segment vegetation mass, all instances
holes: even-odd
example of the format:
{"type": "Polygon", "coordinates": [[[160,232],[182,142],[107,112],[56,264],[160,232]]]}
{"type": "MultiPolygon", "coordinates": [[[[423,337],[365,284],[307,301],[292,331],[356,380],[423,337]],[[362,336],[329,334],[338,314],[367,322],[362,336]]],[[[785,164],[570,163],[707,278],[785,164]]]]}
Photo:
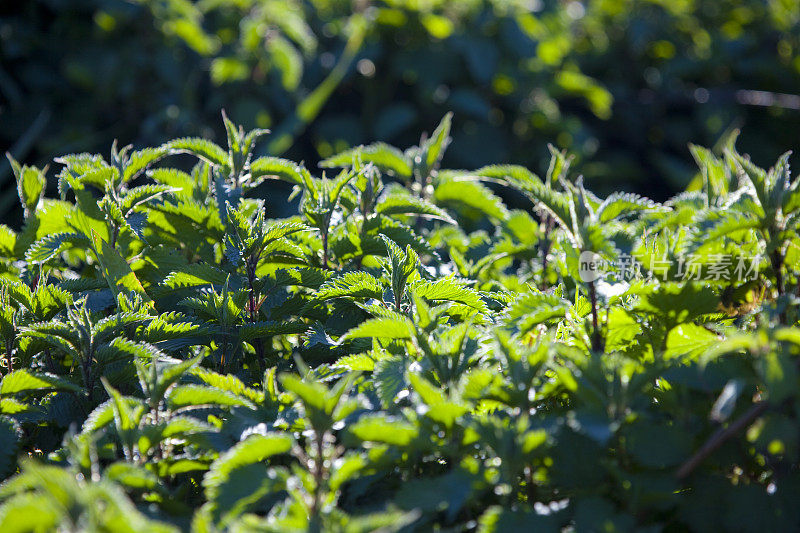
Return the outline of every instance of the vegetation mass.
{"type": "Polygon", "coordinates": [[[339,153],[323,161],[324,173],[278,157],[252,155],[265,130],[245,131],[224,117],[227,147],[201,138],[178,138],[153,148],[112,147],[109,158],[82,152],[57,158],[58,198],[44,197],[47,170],[11,162],[25,219],[19,231],[0,225],[0,340],[3,352],[0,421],[0,530],[234,531],[371,531],[375,530],[562,531],[794,530],[800,527],[799,396],[800,179],[791,177],[786,154],[766,171],[736,151],[734,134],[711,149],[689,147],[700,168],[691,189],[661,204],[627,192],[598,197],[571,171],[571,156],[551,147],[551,163],[543,178],[519,165],[488,166],[469,171],[440,168],[452,125],[448,114],[431,134],[404,151],[380,142],[339,153]],[[275,219],[276,204],[252,196],[264,180],[287,181],[301,201],[297,215],[275,219]],[[503,187],[518,191],[530,201],[528,209],[510,209],[495,192],[503,187]]]}

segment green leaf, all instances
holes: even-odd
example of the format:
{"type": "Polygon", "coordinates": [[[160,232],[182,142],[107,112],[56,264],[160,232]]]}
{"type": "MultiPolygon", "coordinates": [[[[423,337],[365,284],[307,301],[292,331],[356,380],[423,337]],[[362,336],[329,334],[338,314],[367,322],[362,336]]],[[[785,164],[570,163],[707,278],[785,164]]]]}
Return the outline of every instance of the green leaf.
{"type": "Polygon", "coordinates": [[[441,160],[450,141],[449,135],[452,121],[452,113],[447,113],[443,118],[440,123],[434,131],[429,140],[421,147],[425,154],[425,163],[427,169],[433,169],[441,160]]]}
{"type": "Polygon", "coordinates": [[[122,337],[118,337],[113,339],[110,343],[103,344],[97,347],[95,351],[95,358],[97,362],[106,364],[118,361],[132,361],[136,359],[149,360],[157,360],[164,356],[161,352],[153,346],[149,344],[131,341],[122,337]]]}
{"type": "Polygon", "coordinates": [[[168,395],[168,402],[171,408],[175,409],[187,407],[196,407],[208,405],[227,406],[242,406],[252,408],[256,407],[251,401],[227,391],[218,389],[214,387],[200,385],[188,384],[175,386],[168,395]]]}
{"type": "Polygon", "coordinates": [[[408,376],[409,382],[425,404],[432,406],[444,403],[446,402],[446,398],[441,390],[424,378],[417,374],[409,371],[408,376]]]}
{"type": "Polygon", "coordinates": [[[680,325],[671,330],[667,337],[667,347],[664,357],[670,359],[684,357],[691,360],[696,359],[710,348],[716,345],[720,342],[720,338],[715,334],[702,327],[690,323],[680,325]]]}
{"type": "Polygon", "coordinates": [[[405,288],[407,281],[416,271],[419,259],[417,255],[409,244],[406,247],[405,252],[393,241],[389,237],[381,236],[386,245],[391,267],[390,273],[392,282],[392,288],[397,309],[404,296],[405,288]]]}
{"type": "Polygon", "coordinates": [[[470,410],[466,405],[447,399],[441,390],[420,375],[408,371],[407,375],[408,379],[415,391],[426,405],[428,409],[424,411],[425,416],[441,424],[449,429],[453,427],[457,419],[458,419],[470,410]]]}
{"type": "Polygon", "coordinates": [[[14,414],[22,413],[36,409],[36,405],[32,405],[17,400],[13,398],[0,398],[0,415],[16,415],[14,414]]]}
{"type": "MultiPolygon", "coordinates": [[[[522,509],[511,509],[498,506],[492,506],[479,517],[479,533],[501,533],[507,531],[535,531],[545,533],[555,533],[561,531],[560,522],[557,516],[540,514],[532,510],[522,509]]],[[[592,522],[590,527],[595,528],[598,523],[592,522]]]]}
{"type": "Polygon", "coordinates": [[[47,392],[57,390],[62,390],[76,392],[81,392],[81,387],[60,377],[50,374],[34,373],[26,369],[19,369],[3,377],[0,383],[0,395],[10,395],[20,393],[28,393],[36,391],[41,392],[47,392]]]}
{"type": "MultiPolygon", "coordinates": [[[[82,433],[92,433],[106,426],[114,421],[114,400],[110,399],[95,408],[87,417],[83,424],[82,429],[82,433]]],[[[123,398],[131,408],[138,404],[140,400],[136,398],[123,398]]]]}
{"type": "MultiPolygon", "coordinates": [[[[153,359],[149,365],[156,365],[156,379],[154,384],[151,379],[149,380],[143,379],[144,382],[143,389],[146,393],[160,401],[164,396],[168,389],[180,379],[189,371],[202,361],[202,354],[193,358],[173,364],[166,364],[160,363],[158,359],[153,359]]],[[[143,361],[137,360],[135,362],[143,377],[150,378],[150,373],[152,366],[146,367],[143,361]]]]}
{"type": "Polygon", "coordinates": [[[110,288],[115,295],[124,294],[126,295],[131,292],[135,293],[146,302],[153,302],[128,264],[121,256],[117,250],[99,237],[96,233],[92,232],[93,246],[104,276],[110,288]]]}
{"type": "MultiPolygon", "coordinates": [[[[330,489],[334,491],[338,490],[348,481],[354,478],[356,474],[367,466],[367,460],[361,453],[350,453],[340,460],[336,466],[335,470],[330,477],[329,484],[330,489]]],[[[394,521],[386,524],[386,526],[395,525],[394,521]]]]}
{"type": "Polygon", "coordinates": [[[709,192],[712,199],[729,194],[730,178],[730,171],[723,161],[714,156],[710,150],[690,143],[689,149],[699,167],[700,167],[706,189],[709,192]]]}
{"type": "Polygon", "coordinates": [[[280,70],[283,87],[288,91],[294,91],[300,82],[303,70],[303,61],[301,53],[287,40],[280,36],[280,34],[276,34],[267,39],[266,47],[274,65],[280,70]]]}
{"type": "Polygon", "coordinates": [[[420,236],[409,226],[397,220],[382,216],[378,216],[368,220],[365,226],[367,233],[361,241],[361,247],[364,255],[384,255],[386,247],[381,235],[389,238],[402,247],[411,246],[419,256],[427,254],[438,257],[435,251],[428,241],[420,236]]]}
{"type": "Polygon", "coordinates": [[[454,278],[443,278],[435,281],[420,280],[411,284],[410,289],[412,293],[427,300],[436,301],[449,301],[463,304],[479,312],[484,313],[488,312],[485,302],[481,298],[478,292],[460,283],[454,278]]]}
{"type": "Polygon", "coordinates": [[[17,173],[17,188],[19,197],[26,214],[29,215],[36,209],[43,195],[46,182],[45,174],[40,170],[34,167],[23,166],[17,173]]]}
{"type": "Polygon", "coordinates": [[[760,224],[759,220],[748,214],[741,214],[734,211],[726,210],[708,211],[704,213],[696,220],[696,224],[694,228],[694,238],[689,249],[689,253],[694,253],[706,244],[716,245],[719,241],[728,236],[734,236],[738,233],[758,228],[760,224]]]}
{"type": "Polygon", "coordinates": [[[360,157],[361,163],[371,163],[384,173],[406,180],[412,177],[412,166],[406,155],[399,150],[384,143],[376,143],[366,146],[362,146],[344,151],[321,162],[320,166],[324,168],[343,167],[350,168],[356,156],[360,157]]]}
{"type": "Polygon", "coordinates": [[[473,484],[475,480],[472,475],[460,469],[454,469],[448,473],[440,476],[423,479],[410,480],[404,484],[395,497],[397,505],[405,509],[417,509],[427,512],[433,512],[446,511],[446,515],[451,519],[455,517],[473,494],[473,484]]]}
{"type": "Polygon", "coordinates": [[[350,371],[367,372],[372,372],[375,368],[376,362],[383,357],[376,357],[374,352],[368,353],[352,354],[341,357],[333,364],[333,368],[338,369],[342,369],[350,371]]]}
{"type": "Polygon", "coordinates": [[[690,456],[692,451],[692,440],[689,434],[676,425],[663,423],[637,422],[621,430],[626,440],[626,448],[636,461],[647,467],[656,468],[674,467],[678,465],[690,456]]]}
{"type": "Polygon", "coordinates": [[[397,356],[380,360],[375,363],[373,378],[375,384],[375,388],[383,406],[387,408],[392,405],[400,392],[408,386],[406,378],[407,363],[404,358],[397,356]]]}
{"type": "Polygon", "coordinates": [[[172,416],[169,420],[162,428],[161,435],[164,439],[173,438],[178,438],[197,433],[205,433],[217,431],[215,427],[209,424],[201,421],[189,416],[172,416]]]}
{"type": "Polygon", "coordinates": [[[684,284],[672,283],[665,283],[655,287],[650,286],[643,291],[637,309],[663,318],[667,323],[669,328],[681,323],[688,322],[701,315],[713,312],[719,304],[719,297],[711,288],[697,284],[688,283],[684,284]]]}
{"type": "Polygon", "coordinates": [[[596,216],[601,223],[605,223],[623,216],[645,210],[652,210],[659,209],[660,205],[647,198],[631,193],[614,193],[606,198],[596,211],[596,216]]]}
{"type": "Polygon", "coordinates": [[[134,179],[150,165],[168,154],[168,148],[164,146],[156,148],[147,148],[137,151],[131,153],[124,171],[123,182],[127,183],[134,179]]]}
{"type": "Polygon", "coordinates": [[[217,497],[217,489],[229,480],[234,471],[248,465],[259,463],[272,456],[287,453],[291,448],[294,440],[287,434],[270,433],[262,435],[253,434],[220,456],[213,463],[203,479],[203,484],[208,499],[213,500],[217,497]]]}
{"type": "Polygon", "coordinates": [[[524,333],[529,331],[538,325],[557,318],[565,318],[570,303],[555,294],[545,293],[537,291],[530,291],[517,298],[508,309],[508,317],[509,323],[524,333]]]}
{"type": "Polygon", "coordinates": [[[796,182],[793,188],[785,193],[784,198],[783,196],[782,210],[785,215],[789,215],[794,213],[800,209],[800,182],[796,182]]]}
{"type": "Polygon", "coordinates": [[[123,441],[131,437],[134,429],[137,427],[143,413],[143,405],[141,400],[134,399],[135,403],[130,402],[128,398],[124,397],[114,388],[109,383],[104,376],[101,379],[103,385],[111,399],[111,403],[113,410],[115,423],[123,441]]]}
{"type": "Polygon", "coordinates": [[[767,172],[753,164],[750,160],[735,152],[728,151],[727,153],[732,156],[735,163],[744,177],[748,180],[753,187],[755,193],[755,197],[762,208],[766,210],[769,206],[769,186],[767,172]]]}
{"type": "Polygon", "coordinates": [[[797,367],[797,359],[787,354],[770,352],[759,361],[760,371],[764,378],[770,401],[777,405],[786,399],[795,395],[800,385],[800,374],[797,367]]]}
{"type": "Polygon", "coordinates": [[[329,405],[329,392],[325,386],[321,383],[304,381],[300,377],[290,374],[282,374],[280,378],[281,385],[288,391],[292,393],[300,399],[307,408],[313,408],[323,412],[331,413],[333,407],[329,405]]]}
{"type": "Polygon", "coordinates": [[[573,223],[569,200],[566,194],[555,190],[541,181],[535,174],[521,167],[511,166],[492,166],[479,169],[476,174],[490,177],[505,178],[509,184],[522,192],[538,207],[553,217],[560,226],[569,232],[573,232],[573,223]]]}
{"type": "Polygon", "coordinates": [[[104,474],[105,478],[118,483],[130,489],[141,490],[153,490],[157,488],[159,484],[158,476],[143,466],[124,462],[117,462],[106,467],[104,474]]]}
{"type": "Polygon", "coordinates": [[[207,285],[223,285],[229,274],[211,265],[203,263],[198,263],[182,267],[180,271],[176,271],[169,274],[163,281],[163,286],[173,289],[202,286],[207,285]]]}
{"type": "Polygon", "coordinates": [[[384,290],[379,280],[366,272],[358,271],[354,272],[347,272],[325,282],[314,295],[316,300],[325,300],[342,297],[359,298],[373,298],[378,299],[382,298],[384,290]]]}
{"type": "Polygon", "coordinates": [[[65,249],[68,245],[75,246],[85,246],[89,244],[88,240],[82,235],[77,233],[56,233],[45,236],[38,240],[26,251],[25,256],[26,261],[33,263],[45,263],[55,257],[65,249]]]}
{"type": "Polygon", "coordinates": [[[307,328],[306,324],[300,321],[286,322],[260,321],[241,326],[239,329],[239,338],[245,341],[251,341],[261,338],[267,338],[279,335],[294,334],[299,334],[304,332],[307,328]]]}
{"type": "Polygon", "coordinates": [[[355,423],[349,427],[349,431],[357,438],[362,441],[376,442],[399,446],[407,446],[418,436],[419,431],[414,425],[399,418],[392,417],[381,414],[371,414],[362,417],[355,423]]]}
{"type": "Polygon", "coordinates": [[[0,510],[0,530],[15,532],[54,531],[58,529],[62,515],[57,502],[43,499],[41,495],[33,492],[21,492],[5,502],[0,510]]]}
{"type": "Polygon", "coordinates": [[[266,225],[261,236],[265,245],[283,238],[295,233],[309,230],[310,228],[301,222],[293,221],[280,221],[266,225]]]}
{"type": "Polygon", "coordinates": [[[19,435],[20,429],[17,423],[7,416],[0,415],[0,481],[12,473],[16,466],[16,458],[19,442],[19,435]]]}
{"type": "Polygon", "coordinates": [[[14,251],[16,244],[17,236],[15,232],[5,224],[0,224],[0,255],[9,258],[13,257],[14,251]]]}
{"type": "Polygon", "coordinates": [[[247,386],[237,377],[231,374],[222,374],[200,367],[195,367],[191,369],[191,374],[206,384],[217,390],[227,392],[239,397],[248,399],[250,401],[260,405],[264,400],[264,393],[247,386]]]}
{"type": "Polygon", "coordinates": [[[452,224],[456,223],[450,215],[444,210],[422,199],[413,197],[405,194],[392,194],[382,199],[377,205],[375,209],[376,212],[386,216],[399,215],[414,215],[441,220],[452,224]]]}
{"type": "Polygon", "coordinates": [[[447,179],[441,181],[436,185],[433,198],[436,204],[451,207],[457,211],[461,208],[467,208],[497,220],[505,220],[508,216],[508,212],[501,199],[495,195],[485,186],[477,182],[465,179],[447,179]]]}
{"type": "Polygon", "coordinates": [[[341,342],[352,339],[359,338],[369,338],[374,337],[388,339],[409,339],[413,338],[415,332],[414,327],[410,320],[404,319],[381,317],[367,320],[350,330],[342,337],[341,342]]]}
{"type": "Polygon", "coordinates": [[[276,285],[293,286],[300,286],[314,288],[319,288],[323,283],[335,275],[327,270],[308,267],[295,267],[297,268],[279,269],[275,271],[275,281],[276,285]]]}
{"type": "Polygon", "coordinates": [[[291,161],[285,159],[274,157],[261,157],[251,162],[250,167],[251,182],[257,183],[260,178],[264,178],[279,179],[291,183],[295,185],[304,186],[310,178],[307,170],[291,161]]]}
{"type": "Polygon", "coordinates": [[[200,138],[186,138],[174,139],[162,146],[171,153],[190,153],[210,163],[217,165],[224,166],[228,165],[228,156],[227,152],[213,142],[200,138]]]}
{"type": "Polygon", "coordinates": [[[125,194],[120,203],[120,208],[124,216],[137,207],[145,204],[167,193],[179,190],[165,185],[148,184],[131,189],[125,194]]]}

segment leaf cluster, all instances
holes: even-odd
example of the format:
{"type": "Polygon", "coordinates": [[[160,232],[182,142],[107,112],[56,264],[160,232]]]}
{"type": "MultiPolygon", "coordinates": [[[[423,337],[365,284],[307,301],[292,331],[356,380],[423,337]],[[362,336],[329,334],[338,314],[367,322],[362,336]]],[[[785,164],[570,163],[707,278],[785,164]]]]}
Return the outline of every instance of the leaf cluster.
{"type": "Polygon", "coordinates": [[[571,170],[569,155],[556,149],[544,179],[524,167],[504,165],[457,171],[440,167],[449,139],[450,115],[420,145],[403,150],[376,143],[332,157],[323,166],[342,168],[331,178],[284,159],[252,155],[262,131],[246,132],[225,118],[227,148],[199,138],[180,139],[140,151],[113,148],[109,159],[83,153],[58,158],[59,200],[42,196],[44,172],[15,164],[25,219],[19,232],[0,226],[0,346],[3,354],[0,414],[0,531],[79,530],[313,531],[512,530],[795,530],[800,524],[796,503],[800,493],[800,304],[800,183],[783,156],[767,170],[737,152],[732,139],[718,152],[692,146],[704,184],[660,204],[628,193],[595,196],[571,170]],[[269,220],[270,203],[252,197],[253,186],[263,179],[284,179],[302,197],[297,215],[269,220]],[[510,209],[490,189],[499,186],[515,188],[531,201],[529,210],[510,209]],[[612,266],[587,278],[584,254],[608,261],[612,266]],[[168,166],[176,153],[196,159],[190,173],[168,166]],[[721,257],[747,258],[748,276],[739,277],[735,260],[720,268],[721,257]],[[688,277],[681,269],[687,259],[714,276],[688,277]],[[622,256],[637,260],[635,270],[613,263],[622,256]]]}

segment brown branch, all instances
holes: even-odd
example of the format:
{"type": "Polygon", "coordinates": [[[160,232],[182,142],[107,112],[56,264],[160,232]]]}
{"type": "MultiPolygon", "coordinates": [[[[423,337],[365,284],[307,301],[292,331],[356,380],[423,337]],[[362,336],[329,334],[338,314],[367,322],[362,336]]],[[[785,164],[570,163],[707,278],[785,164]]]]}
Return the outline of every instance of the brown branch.
{"type": "Polygon", "coordinates": [[[706,442],[691,458],[684,462],[675,474],[678,479],[684,479],[690,475],[703,461],[727,441],[751,425],[768,408],[769,404],[765,401],[760,401],[751,406],[747,412],[728,426],[720,429],[711,436],[706,442]]]}

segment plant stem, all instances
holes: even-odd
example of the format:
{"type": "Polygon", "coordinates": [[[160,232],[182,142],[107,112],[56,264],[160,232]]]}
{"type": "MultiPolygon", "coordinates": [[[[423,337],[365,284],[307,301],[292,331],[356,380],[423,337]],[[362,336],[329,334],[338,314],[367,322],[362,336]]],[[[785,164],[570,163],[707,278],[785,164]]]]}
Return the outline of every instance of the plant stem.
{"type": "Polygon", "coordinates": [[[254,286],[255,278],[255,264],[254,266],[249,258],[248,258],[245,263],[248,281],[249,295],[249,310],[251,322],[256,322],[256,313],[255,290],[254,286]]]}
{"type": "Polygon", "coordinates": [[[327,230],[322,233],[322,258],[323,268],[329,269],[328,260],[328,239],[327,230]]]}
{"type": "Polygon", "coordinates": [[[542,273],[541,286],[542,290],[546,290],[548,288],[547,277],[547,268],[548,264],[547,257],[552,243],[549,238],[550,233],[553,228],[553,221],[546,213],[543,217],[543,221],[545,225],[545,233],[540,242],[541,255],[541,263],[542,273]]]}
{"type": "MultiPolygon", "coordinates": [[[[258,261],[258,256],[252,262],[249,258],[246,262],[246,267],[248,279],[249,291],[249,307],[251,323],[257,323],[257,311],[255,289],[254,285],[255,281],[255,272],[258,261]]],[[[253,340],[259,367],[261,368],[264,356],[263,353],[263,347],[260,337],[253,340]]]]}
{"type": "Polygon", "coordinates": [[[114,225],[113,230],[111,235],[111,239],[110,246],[113,248],[115,248],[117,240],[119,235],[120,229],[118,226],[114,225]]]}
{"type": "MultiPolygon", "coordinates": [[[[782,268],[784,260],[783,256],[777,248],[770,255],[771,264],[774,272],[776,283],[776,287],[779,298],[785,294],[785,285],[782,272],[782,268]]],[[[782,324],[787,324],[787,313],[785,309],[780,314],[780,320],[782,324]]]]}
{"type": "Polygon", "coordinates": [[[6,362],[8,375],[12,372],[13,368],[12,357],[12,346],[10,341],[6,339],[6,362]]]}
{"type": "Polygon", "coordinates": [[[776,250],[772,252],[770,257],[773,270],[775,275],[776,281],[776,286],[779,296],[783,295],[785,291],[783,276],[782,272],[783,258],[780,251],[776,250]]]}
{"type": "MultiPolygon", "coordinates": [[[[363,218],[361,226],[359,230],[360,246],[362,246],[364,239],[366,235],[366,228],[368,215],[366,212],[363,214],[363,218]]],[[[364,254],[362,253],[356,260],[356,269],[361,270],[364,254]]]]}
{"type": "Polygon", "coordinates": [[[599,329],[597,305],[597,299],[594,281],[590,281],[588,285],[588,290],[591,303],[591,307],[593,330],[591,338],[592,351],[598,353],[603,352],[603,343],[601,334],[599,329]]]}
{"type": "Polygon", "coordinates": [[[91,362],[91,357],[88,357],[82,362],[81,367],[86,388],[87,399],[91,402],[93,398],[93,394],[94,380],[92,375],[91,362]]]}
{"type": "Polygon", "coordinates": [[[317,520],[320,512],[321,488],[324,478],[324,460],[323,456],[324,440],[324,432],[317,432],[315,436],[315,455],[314,472],[313,472],[315,484],[311,513],[312,520],[317,520]]]}

